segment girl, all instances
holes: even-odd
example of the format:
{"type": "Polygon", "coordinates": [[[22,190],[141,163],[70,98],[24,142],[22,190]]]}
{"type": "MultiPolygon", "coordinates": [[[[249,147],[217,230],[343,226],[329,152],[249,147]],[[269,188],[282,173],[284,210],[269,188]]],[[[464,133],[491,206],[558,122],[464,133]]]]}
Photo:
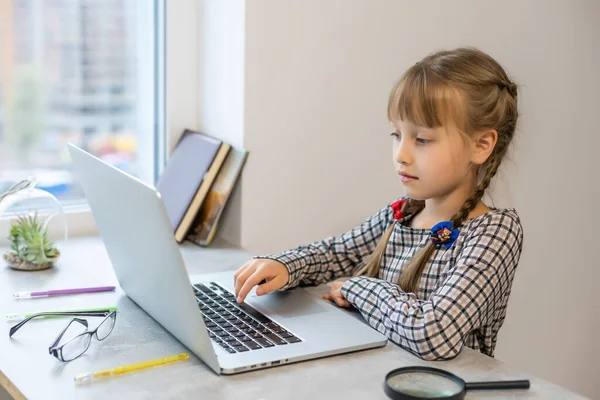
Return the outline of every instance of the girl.
{"type": "Polygon", "coordinates": [[[243,302],[249,291],[258,284],[257,295],[290,288],[300,284],[321,284],[341,277],[354,276],[345,282],[335,282],[325,297],[340,306],[357,308],[371,326],[405,349],[427,360],[444,360],[454,358],[465,345],[493,357],[499,329],[503,323],[514,274],[521,254],[523,235],[519,217],[514,209],[491,209],[482,202],[483,195],[497,171],[513,137],[517,121],[517,88],[494,58],[476,49],[461,48],[432,54],[411,67],[392,89],[388,105],[388,117],[392,128],[394,165],[407,196],[392,203],[349,232],[275,255],[253,258],[235,273],[237,301],[243,302]]]}

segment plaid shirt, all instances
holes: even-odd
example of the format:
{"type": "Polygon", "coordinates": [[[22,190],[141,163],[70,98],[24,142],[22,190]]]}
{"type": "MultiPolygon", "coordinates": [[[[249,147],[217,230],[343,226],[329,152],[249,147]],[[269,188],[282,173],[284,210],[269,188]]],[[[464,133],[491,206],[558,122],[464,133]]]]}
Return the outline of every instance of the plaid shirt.
{"type": "MultiPolygon", "coordinates": [[[[363,316],[370,325],[403,348],[426,360],[442,360],[454,358],[465,345],[493,357],[499,329],[503,324],[512,283],[522,249],[523,233],[519,218],[514,209],[495,209],[481,216],[464,222],[459,229],[459,236],[450,248],[437,248],[425,268],[416,294],[403,292],[396,282],[406,263],[430,238],[428,229],[415,229],[405,226],[411,215],[399,220],[391,236],[382,259],[378,278],[357,277],[346,280],[341,289],[343,295],[363,316]]],[[[289,270],[290,278],[283,290],[299,285],[315,285],[350,276],[360,267],[364,258],[372,253],[380,239],[393,221],[393,212],[389,206],[384,208],[357,227],[342,235],[298,247],[280,254],[257,257],[273,259],[282,262],[289,270]]]]}

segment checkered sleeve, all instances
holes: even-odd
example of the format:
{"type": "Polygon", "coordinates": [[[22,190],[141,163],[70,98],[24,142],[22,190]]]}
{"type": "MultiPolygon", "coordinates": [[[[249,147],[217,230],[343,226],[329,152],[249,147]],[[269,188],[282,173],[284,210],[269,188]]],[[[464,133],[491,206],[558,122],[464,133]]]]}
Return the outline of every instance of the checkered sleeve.
{"type": "Polygon", "coordinates": [[[303,245],[276,255],[259,256],[254,258],[264,258],[276,260],[284,264],[288,269],[290,276],[288,283],[279,290],[285,290],[301,284],[306,285],[318,285],[342,277],[351,275],[356,271],[364,257],[372,253],[386,230],[393,221],[393,212],[389,205],[369,218],[359,226],[339,236],[327,238],[307,245],[303,245]]]}
{"type": "Polygon", "coordinates": [[[375,278],[359,277],[347,280],[341,289],[342,295],[359,310],[371,326],[405,349],[426,360],[444,360],[454,358],[462,348],[465,336],[474,329],[492,323],[494,312],[508,296],[522,247],[522,230],[518,217],[502,214],[493,214],[477,227],[468,232],[462,250],[455,263],[449,270],[442,283],[427,301],[419,299],[412,293],[404,293],[397,284],[375,278]]]}

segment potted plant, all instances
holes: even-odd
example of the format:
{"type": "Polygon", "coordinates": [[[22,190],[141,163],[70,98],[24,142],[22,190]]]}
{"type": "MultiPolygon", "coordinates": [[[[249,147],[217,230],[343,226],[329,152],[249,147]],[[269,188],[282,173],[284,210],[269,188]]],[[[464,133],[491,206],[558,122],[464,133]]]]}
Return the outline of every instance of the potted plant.
{"type": "Polygon", "coordinates": [[[19,216],[17,220],[12,224],[8,238],[11,244],[11,250],[4,253],[3,257],[12,268],[20,270],[42,270],[52,267],[60,255],[59,250],[55,247],[53,242],[49,240],[48,235],[47,223],[39,221],[37,213],[31,213],[25,216],[19,216]]]}

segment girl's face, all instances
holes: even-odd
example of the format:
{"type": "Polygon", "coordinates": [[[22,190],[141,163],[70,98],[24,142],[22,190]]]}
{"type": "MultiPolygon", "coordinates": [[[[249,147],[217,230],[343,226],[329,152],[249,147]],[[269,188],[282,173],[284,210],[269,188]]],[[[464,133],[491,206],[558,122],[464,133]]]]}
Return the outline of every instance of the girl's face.
{"type": "Polygon", "coordinates": [[[405,194],[409,197],[416,200],[425,200],[433,198],[442,198],[460,188],[464,189],[466,185],[473,186],[475,179],[475,169],[471,168],[475,146],[464,138],[455,127],[446,127],[428,128],[415,125],[407,121],[396,120],[391,123],[394,137],[393,152],[394,166],[405,189],[405,194]]]}

